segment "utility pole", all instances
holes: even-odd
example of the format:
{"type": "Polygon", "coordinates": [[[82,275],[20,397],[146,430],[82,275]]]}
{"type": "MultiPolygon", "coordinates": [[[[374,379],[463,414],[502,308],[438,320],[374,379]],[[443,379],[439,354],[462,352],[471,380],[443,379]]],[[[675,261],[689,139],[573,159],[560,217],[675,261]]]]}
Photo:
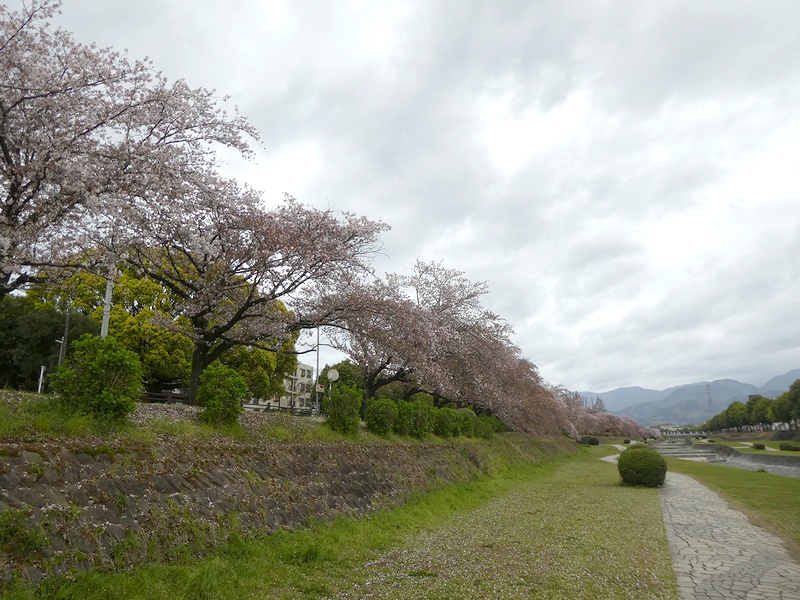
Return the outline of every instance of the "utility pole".
{"type": "Polygon", "coordinates": [[[320,409],[319,390],[320,373],[319,366],[320,340],[320,328],[318,324],[317,329],[316,356],[316,380],[314,381],[315,397],[315,405],[314,409],[318,415],[320,409]]]}
{"type": "Polygon", "coordinates": [[[108,333],[112,300],[112,295],[114,284],[114,278],[116,274],[116,271],[114,255],[112,253],[110,260],[106,282],[106,286],[103,311],[100,334],[102,338],[106,338],[108,333]]]}
{"type": "Polygon", "coordinates": [[[61,340],[59,340],[60,344],[59,354],[58,361],[58,366],[62,365],[65,359],[66,353],[66,349],[68,344],[68,340],[70,320],[70,312],[68,307],[66,313],[64,334],[61,340]]]}

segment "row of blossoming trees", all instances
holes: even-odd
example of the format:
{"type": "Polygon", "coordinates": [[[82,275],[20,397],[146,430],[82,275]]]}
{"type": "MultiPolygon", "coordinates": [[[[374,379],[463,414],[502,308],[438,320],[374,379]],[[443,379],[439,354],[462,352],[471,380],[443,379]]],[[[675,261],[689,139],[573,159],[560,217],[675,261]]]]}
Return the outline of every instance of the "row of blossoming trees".
{"type": "Polygon", "coordinates": [[[68,32],[47,25],[60,3],[54,0],[34,0],[15,13],[0,5],[0,179],[3,189],[0,219],[0,298],[33,287],[69,290],[62,282],[80,272],[125,273],[157,285],[168,300],[151,316],[156,325],[181,336],[192,344],[188,394],[194,397],[203,371],[226,352],[241,347],[282,352],[303,331],[322,326],[331,331],[335,346],[347,354],[362,372],[369,398],[390,382],[402,382],[410,393],[423,390],[440,403],[466,405],[497,415],[511,427],[535,434],[614,432],[628,437],[645,433],[631,420],[586,409],[576,395],[547,385],[511,340],[510,324],[480,306],[487,288],[436,262],[418,262],[410,274],[376,277],[370,266],[387,225],[361,216],[308,207],[288,197],[277,208],[267,209],[258,192],[220,175],[215,151],[226,147],[249,157],[258,132],[241,116],[228,114],[212,90],[189,88],[184,81],[170,83],[146,61],[131,61],[123,54],[78,43],[68,32]]]}

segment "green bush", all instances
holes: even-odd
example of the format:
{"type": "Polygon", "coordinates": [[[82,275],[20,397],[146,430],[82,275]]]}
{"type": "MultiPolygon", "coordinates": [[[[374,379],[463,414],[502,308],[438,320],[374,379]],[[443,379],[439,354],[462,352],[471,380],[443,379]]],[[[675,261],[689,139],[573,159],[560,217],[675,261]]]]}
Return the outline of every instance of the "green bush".
{"type": "Polygon", "coordinates": [[[141,367],[137,354],[126,349],[112,337],[101,338],[90,334],[86,334],[72,344],[75,351],[68,365],[61,365],[50,379],[52,387],[60,396],[64,406],[72,412],[85,414],[112,419],[121,419],[135,410],[136,400],[141,392],[141,367]]]}
{"type": "Polygon", "coordinates": [[[401,435],[410,435],[414,437],[421,438],[427,434],[432,432],[434,419],[433,414],[434,410],[433,406],[421,400],[416,400],[409,402],[400,402],[398,405],[398,420],[395,428],[395,432],[401,435]]]}
{"type": "Polygon", "coordinates": [[[392,432],[398,419],[398,410],[397,403],[393,400],[386,398],[371,399],[367,403],[365,414],[365,422],[368,430],[378,435],[385,436],[392,432]]]}
{"type": "Polygon", "coordinates": [[[360,421],[360,409],[362,401],[362,392],[354,387],[341,385],[331,388],[330,395],[322,400],[322,406],[327,415],[327,422],[332,430],[345,434],[353,434],[358,432],[360,421]]]}
{"type": "Polygon", "coordinates": [[[474,437],[478,437],[487,439],[492,437],[495,432],[492,424],[487,421],[485,417],[476,417],[473,423],[473,433],[474,437]]]}
{"type": "Polygon", "coordinates": [[[459,415],[457,411],[451,408],[443,407],[444,408],[434,409],[433,417],[433,433],[440,437],[447,438],[458,436],[460,431],[459,424],[459,415]]]}
{"type": "Polygon", "coordinates": [[[587,443],[590,445],[599,445],[600,443],[597,437],[590,437],[587,443]]]}
{"type": "MultiPolygon", "coordinates": [[[[478,417],[479,421],[488,429],[490,434],[493,433],[499,433],[504,432],[509,430],[507,426],[497,417],[485,415],[478,417]]],[[[481,437],[489,437],[489,435],[485,435],[481,437]]]]}
{"type": "Polygon", "coordinates": [[[459,435],[466,437],[474,437],[476,434],[476,430],[478,419],[474,412],[468,408],[457,409],[457,418],[459,431],[459,435]]]}
{"type": "Polygon", "coordinates": [[[765,445],[762,443],[753,443],[752,445],[753,449],[760,450],[765,450],[765,445]]]}
{"type": "Polygon", "coordinates": [[[780,450],[787,451],[800,451],[800,446],[788,443],[781,443],[779,446],[780,450]]]}
{"type": "Polygon", "coordinates": [[[230,425],[236,423],[243,410],[242,402],[248,394],[248,387],[244,378],[232,368],[215,361],[214,363],[205,369],[200,378],[200,385],[197,391],[197,403],[205,407],[200,416],[201,421],[214,425],[230,425]]]}
{"type": "Polygon", "coordinates": [[[631,442],[631,440],[627,439],[625,439],[623,443],[626,444],[630,444],[631,442]]]}
{"type": "Polygon", "coordinates": [[[656,450],[640,445],[635,445],[626,450],[618,458],[618,471],[624,483],[631,485],[640,485],[648,487],[656,487],[664,484],[667,468],[665,460],[656,450]]]}

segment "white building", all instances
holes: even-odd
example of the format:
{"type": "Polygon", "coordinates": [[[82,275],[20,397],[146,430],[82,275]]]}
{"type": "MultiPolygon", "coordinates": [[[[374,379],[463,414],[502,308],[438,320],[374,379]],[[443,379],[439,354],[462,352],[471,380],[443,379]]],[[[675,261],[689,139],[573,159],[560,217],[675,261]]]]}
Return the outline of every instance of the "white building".
{"type": "Polygon", "coordinates": [[[260,400],[254,403],[245,403],[244,408],[251,410],[290,410],[294,412],[304,412],[311,411],[315,404],[314,383],[314,371],[312,366],[299,362],[294,373],[284,378],[285,392],[281,396],[267,400],[260,400]]]}
{"type": "Polygon", "coordinates": [[[307,410],[311,409],[314,403],[314,379],[313,368],[309,365],[298,363],[296,370],[293,375],[284,378],[284,385],[286,389],[286,393],[278,399],[279,407],[284,408],[307,410]]]}

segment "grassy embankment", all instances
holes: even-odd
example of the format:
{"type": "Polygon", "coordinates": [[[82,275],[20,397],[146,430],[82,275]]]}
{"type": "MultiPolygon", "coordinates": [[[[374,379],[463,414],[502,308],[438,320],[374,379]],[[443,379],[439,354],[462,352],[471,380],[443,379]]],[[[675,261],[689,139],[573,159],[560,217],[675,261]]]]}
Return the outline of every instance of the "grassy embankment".
{"type": "Polygon", "coordinates": [[[89,415],[71,414],[55,402],[53,397],[0,389],[0,442],[35,441],[89,442],[129,444],[149,444],[162,437],[178,441],[209,442],[218,439],[249,443],[271,441],[333,440],[343,438],[323,425],[319,419],[293,418],[288,415],[276,413],[265,415],[246,412],[241,416],[239,424],[227,427],[215,427],[199,422],[196,417],[199,409],[174,405],[142,404],[123,424],[92,419],[89,415]]]}
{"type": "MultiPolygon", "coordinates": [[[[204,559],[184,564],[144,566],[129,574],[92,573],[78,576],[75,581],[49,581],[39,592],[29,589],[7,590],[6,598],[258,598],[386,597],[464,598],[468,597],[527,598],[675,598],[675,589],[656,490],[620,487],[615,466],[597,459],[615,451],[605,445],[582,450],[580,455],[536,466],[517,464],[489,478],[467,484],[449,486],[398,509],[379,513],[358,521],[343,519],[301,531],[283,532],[253,540],[234,539],[204,559]]],[[[669,461],[671,470],[687,473],[725,496],[757,522],[781,535],[795,554],[800,556],[800,480],[674,459],[669,461]]],[[[0,436],[47,437],[108,436],[142,442],[157,436],[202,438],[222,435],[247,438],[292,439],[326,437],[325,431],[305,420],[292,419],[256,429],[245,427],[226,432],[205,430],[190,422],[176,424],[164,418],[116,432],[79,419],[68,423],[51,411],[30,407],[27,416],[3,410],[0,436]]],[[[501,435],[496,452],[505,453],[501,435]]]]}
{"type": "MultiPolygon", "coordinates": [[[[602,446],[583,450],[580,454],[536,465],[516,466],[479,481],[446,487],[397,509],[380,512],[360,520],[343,519],[306,530],[279,533],[252,540],[232,540],[201,561],[178,565],[148,565],[128,574],[89,573],[71,582],[52,583],[36,595],[30,590],[18,590],[6,596],[13,599],[38,597],[123,599],[144,598],[361,598],[593,598],[677,598],[656,490],[620,486],[615,466],[597,459],[613,450],[602,446]]],[[[509,452],[502,435],[497,437],[495,451],[500,455],[509,452]]]]}

